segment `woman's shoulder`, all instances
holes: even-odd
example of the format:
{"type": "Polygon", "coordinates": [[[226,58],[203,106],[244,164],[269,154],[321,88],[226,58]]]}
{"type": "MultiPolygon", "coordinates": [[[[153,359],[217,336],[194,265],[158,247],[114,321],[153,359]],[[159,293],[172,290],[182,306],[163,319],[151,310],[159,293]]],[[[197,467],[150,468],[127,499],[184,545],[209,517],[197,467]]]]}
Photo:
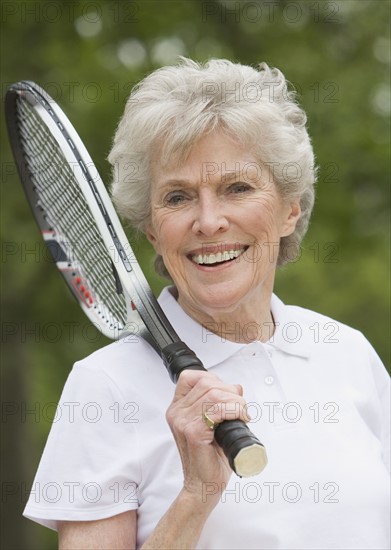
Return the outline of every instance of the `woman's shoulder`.
{"type": "Polygon", "coordinates": [[[111,387],[122,393],[141,392],[147,387],[162,387],[162,385],[172,385],[161,358],[153,348],[142,338],[134,335],[129,335],[101,348],[74,364],[70,377],[76,379],[85,386],[90,385],[111,387]]]}
{"type": "MultiPolygon", "coordinates": [[[[317,340],[316,335],[321,330],[337,334],[342,335],[346,341],[351,340],[366,346],[370,345],[367,339],[361,331],[325,314],[297,305],[285,304],[275,295],[273,295],[272,304],[272,309],[276,312],[280,322],[283,326],[296,324],[300,329],[314,334],[313,341],[317,340]]],[[[336,342],[336,339],[331,338],[330,342],[336,342]]]]}
{"type": "Polygon", "coordinates": [[[361,331],[327,315],[296,305],[286,305],[278,297],[273,294],[272,305],[272,310],[278,320],[277,337],[286,348],[298,348],[302,349],[314,358],[321,356],[333,358],[341,363],[348,364],[357,369],[359,364],[376,369],[386,370],[372,345],[361,331]]]}
{"type": "Polygon", "coordinates": [[[110,370],[115,366],[124,364],[128,367],[131,365],[136,365],[145,362],[153,361],[158,356],[152,347],[143,339],[136,335],[128,335],[100,348],[84,358],[77,361],[76,365],[101,371],[110,370]]]}

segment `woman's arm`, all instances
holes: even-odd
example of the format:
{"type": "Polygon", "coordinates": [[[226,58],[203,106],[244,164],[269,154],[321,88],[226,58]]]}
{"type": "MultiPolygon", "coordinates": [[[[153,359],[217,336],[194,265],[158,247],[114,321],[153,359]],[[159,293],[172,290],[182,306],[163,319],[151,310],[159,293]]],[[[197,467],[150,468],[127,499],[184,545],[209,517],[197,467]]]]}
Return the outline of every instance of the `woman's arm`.
{"type": "Polygon", "coordinates": [[[167,420],[175,439],[181,457],[183,472],[183,488],[180,493],[144,544],[142,549],[190,549],[196,546],[205,523],[213,509],[218,503],[232,473],[228,461],[220,447],[215,443],[213,432],[204,422],[202,416],[203,412],[208,411],[208,417],[217,423],[238,418],[244,421],[250,420],[247,415],[241,387],[223,384],[214,374],[188,370],[182,373],[178,382],[173,400],[167,412],[167,420]]]}
{"type": "MultiPolygon", "coordinates": [[[[214,374],[197,371],[185,371],[181,376],[176,387],[174,398],[167,412],[167,419],[175,439],[182,462],[183,474],[183,488],[143,545],[143,550],[152,549],[167,550],[195,548],[204,525],[211,512],[217,504],[231,475],[232,471],[222,450],[215,442],[213,433],[203,420],[203,412],[208,411],[209,418],[217,423],[238,418],[248,421],[241,387],[224,384],[214,374]],[[209,490],[212,485],[213,491],[209,490]]],[[[136,545],[137,521],[137,511],[130,511],[104,520],[76,522],[61,522],[59,529],[59,550],[123,550],[134,549],[136,545]]]]}
{"type": "Polygon", "coordinates": [[[196,546],[206,520],[211,512],[211,508],[205,503],[198,502],[190,495],[186,494],[186,491],[182,491],[175,500],[166,513],[161,519],[152,533],[142,547],[142,550],[154,550],[158,549],[173,550],[192,549],[196,546]]]}
{"type": "Polygon", "coordinates": [[[137,510],[132,510],[109,518],[93,521],[65,521],[59,522],[58,535],[59,533],[59,550],[134,550],[136,546],[137,520],[137,510]]]}

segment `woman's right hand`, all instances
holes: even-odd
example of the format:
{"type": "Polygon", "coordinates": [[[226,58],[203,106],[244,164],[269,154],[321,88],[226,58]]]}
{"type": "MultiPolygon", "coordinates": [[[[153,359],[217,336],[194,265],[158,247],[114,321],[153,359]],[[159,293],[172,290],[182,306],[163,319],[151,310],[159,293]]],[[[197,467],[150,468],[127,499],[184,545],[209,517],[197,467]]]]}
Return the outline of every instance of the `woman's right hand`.
{"type": "Polygon", "coordinates": [[[242,395],[243,391],[241,385],[229,385],[224,383],[215,375],[211,373],[189,369],[182,372],[179,378],[173,400],[167,411],[166,418],[173,434],[181,457],[184,476],[184,491],[193,498],[195,503],[199,501],[204,506],[210,504],[210,511],[216,505],[230,478],[232,470],[224,453],[214,440],[214,432],[206,423],[203,416],[205,412],[216,425],[226,420],[239,419],[247,423],[250,419],[247,413],[246,403],[242,395]]]}

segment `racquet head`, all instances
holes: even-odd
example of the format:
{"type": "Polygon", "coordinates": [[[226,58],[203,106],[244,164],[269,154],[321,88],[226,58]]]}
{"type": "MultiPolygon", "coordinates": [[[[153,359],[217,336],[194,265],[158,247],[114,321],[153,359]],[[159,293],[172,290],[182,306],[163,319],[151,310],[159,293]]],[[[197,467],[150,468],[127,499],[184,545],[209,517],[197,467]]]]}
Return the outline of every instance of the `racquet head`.
{"type": "Polygon", "coordinates": [[[130,331],[145,332],[146,323],[155,347],[164,346],[178,339],[158,305],[140,268],[99,174],[80,138],[64,113],[52,98],[34,82],[22,81],[11,86],[7,92],[5,101],[6,119],[12,149],[27,198],[46,244],[57,266],[71,291],[90,320],[108,337],[114,339],[130,331]]]}

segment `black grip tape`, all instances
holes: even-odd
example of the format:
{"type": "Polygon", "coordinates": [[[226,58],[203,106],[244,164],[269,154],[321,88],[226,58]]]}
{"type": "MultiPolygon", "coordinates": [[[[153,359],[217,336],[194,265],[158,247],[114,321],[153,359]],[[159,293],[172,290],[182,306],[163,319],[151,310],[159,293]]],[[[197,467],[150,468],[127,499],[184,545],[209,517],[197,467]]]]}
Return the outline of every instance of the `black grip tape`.
{"type": "Polygon", "coordinates": [[[165,347],[161,352],[163,361],[169,373],[171,380],[175,383],[177,383],[179,376],[183,370],[188,369],[206,371],[202,363],[195,354],[184,342],[175,342],[165,347]]]}
{"type": "Polygon", "coordinates": [[[239,420],[228,420],[230,421],[225,421],[218,425],[215,431],[215,439],[218,444],[223,450],[229,461],[231,468],[236,472],[234,461],[240,451],[252,445],[258,445],[263,446],[262,444],[243,421],[239,420]]]}

